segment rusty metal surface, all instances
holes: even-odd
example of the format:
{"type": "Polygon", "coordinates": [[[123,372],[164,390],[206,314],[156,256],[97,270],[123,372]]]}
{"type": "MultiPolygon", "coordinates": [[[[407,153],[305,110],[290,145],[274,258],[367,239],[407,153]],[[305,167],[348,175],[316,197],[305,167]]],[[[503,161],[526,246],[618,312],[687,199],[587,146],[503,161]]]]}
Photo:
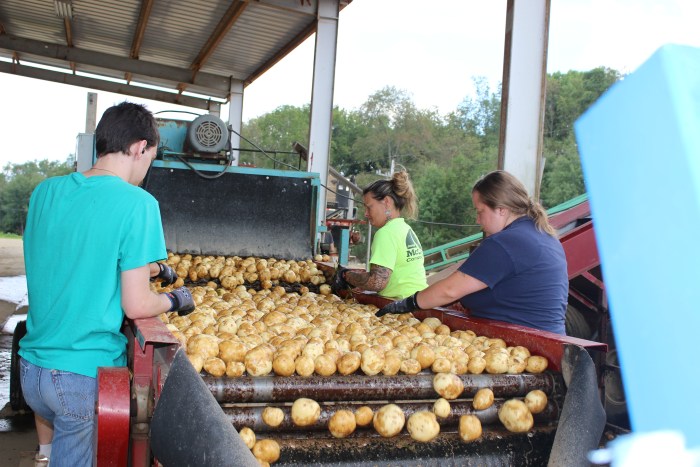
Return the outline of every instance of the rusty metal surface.
{"type": "MultiPolygon", "coordinates": [[[[245,376],[234,378],[218,378],[210,376],[203,376],[203,380],[218,402],[289,402],[301,397],[309,397],[319,401],[418,400],[437,397],[432,384],[435,374],[424,372],[418,375],[370,376],[359,374],[343,376],[317,376],[303,377],[295,376],[285,377],[277,376],[255,377],[245,376]]],[[[478,389],[487,387],[492,389],[497,397],[507,397],[522,396],[534,389],[539,389],[551,395],[561,380],[559,374],[547,372],[540,374],[501,374],[497,375],[479,374],[465,374],[460,376],[465,388],[463,396],[472,396],[478,389]]]]}
{"type": "MultiPolygon", "coordinates": [[[[297,436],[303,436],[310,431],[322,431],[327,430],[328,422],[332,415],[339,410],[348,410],[353,411],[362,406],[369,406],[375,412],[388,403],[387,401],[360,404],[344,403],[331,403],[319,402],[321,413],[317,422],[310,426],[302,427],[295,426],[291,417],[291,404],[268,404],[224,406],[223,410],[236,428],[250,427],[256,433],[271,433],[267,436],[284,432],[297,432],[297,436]],[[278,407],[284,412],[284,419],[278,427],[271,427],[262,420],[262,413],[265,407],[278,407]]],[[[448,417],[439,419],[442,430],[449,427],[456,430],[461,415],[476,415],[484,427],[500,426],[498,411],[505,401],[501,399],[494,401],[493,405],[487,409],[477,411],[472,407],[472,399],[450,400],[451,412],[448,417]]],[[[560,400],[550,400],[544,411],[534,416],[536,425],[534,430],[539,430],[541,426],[545,426],[556,422],[560,413],[560,400]]],[[[397,401],[391,401],[401,408],[407,420],[414,412],[425,411],[432,411],[433,403],[439,396],[435,396],[432,400],[403,402],[397,401]]],[[[358,427],[352,437],[364,437],[371,433],[376,433],[370,424],[367,428],[358,427]]]]}

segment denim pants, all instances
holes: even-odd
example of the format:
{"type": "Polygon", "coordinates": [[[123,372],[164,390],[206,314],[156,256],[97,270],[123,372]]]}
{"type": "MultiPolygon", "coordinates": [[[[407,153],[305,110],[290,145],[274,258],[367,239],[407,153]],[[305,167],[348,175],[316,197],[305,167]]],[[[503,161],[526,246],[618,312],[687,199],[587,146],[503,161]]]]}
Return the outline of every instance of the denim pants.
{"type": "Polygon", "coordinates": [[[96,427],[95,410],[97,391],[97,380],[93,378],[69,372],[42,368],[22,359],[20,360],[21,386],[25,400],[34,412],[53,424],[54,430],[50,460],[51,467],[65,467],[92,466],[94,462],[96,441],[96,427]]]}

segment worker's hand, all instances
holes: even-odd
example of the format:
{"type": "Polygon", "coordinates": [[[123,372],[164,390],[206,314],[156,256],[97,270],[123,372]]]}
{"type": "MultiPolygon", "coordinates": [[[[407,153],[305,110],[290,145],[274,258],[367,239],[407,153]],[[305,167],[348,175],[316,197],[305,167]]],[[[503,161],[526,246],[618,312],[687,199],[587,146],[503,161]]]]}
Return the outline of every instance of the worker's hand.
{"type": "Polygon", "coordinates": [[[395,314],[402,314],[414,311],[420,309],[417,303],[417,299],[416,299],[418,292],[415,293],[415,294],[404,299],[390,303],[385,306],[375,313],[375,316],[379,317],[383,316],[388,313],[395,314]]]}
{"type": "Polygon", "coordinates": [[[178,278],[178,277],[174,269],[168,265],[163,263],[156,263],[159,269],[159,271],[157,275],[152,278],[155,279],[162,279],[162,285],[165,286],[172,285],[178,278]]]}
{"type": "Polygon", "coordinates": [[[344,276],[348,269],[343,267],[339,265],[336,270],[335,274],[331,280],[331,289],[334,294],[338,295],[342,291],[350,288],[350,286],[346,280],[344,276]]]}
{"type": "Polygon", "coordinates": [[[164,294],[171,300],[171,307],[169,311],[176,311],[181,316],[187,315],[195,309],[195,304],[189,290],[184,286],[164,294]]]}

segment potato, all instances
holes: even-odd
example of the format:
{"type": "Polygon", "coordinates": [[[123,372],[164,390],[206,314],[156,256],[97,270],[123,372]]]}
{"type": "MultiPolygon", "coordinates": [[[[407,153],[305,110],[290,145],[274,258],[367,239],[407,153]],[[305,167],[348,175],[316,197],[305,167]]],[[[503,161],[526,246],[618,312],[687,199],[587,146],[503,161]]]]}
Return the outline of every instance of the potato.
{"type": "Polygon", "coordinates": [[[299,398],[293,403],[291,411],[291,416],[293,423],[297,426],[309,426],[315,424],[319,417],[320,417],[321,411],[319,404],[314,400],[306,398],[299,398]]]}
{"type": "Polygon", "coordinates": [[[384,366],[382,370],[382,374],[388,376],[396,375],[399,371],[401,366],[402,360],[398,355],[394,354],[385,354],[384,366]]]}
{"type": "Polygon", "coordinates": [[[338,360],[337,363],[337,371],[342,375],[348,375],[353,373],[360,367],[361,361],[361,353],[354,351],[343,354],[338,360]]]}
{"type": "Polygon", "coordinates": [[[463,441],[468,442],[478,439],[482,433],[482,427],[480,419],[474,415],[461,415],[459,422],[459,436],[463,441]]]}
{"type": "Polygon", "coordinates": [[[216,377],[220,377],[224,375],[226,371],[226,363],[218,357],[210,357],[205,360],[203,364],[203,369],[211,375],[216,377]]]}
{"type": "Polygon", "coordinates": [[[248,448],[252,450],[255,444],[256,440],[256,436],[252,429],[248,427],[244,427],[238,432],[241,438],[248,448]]]}
{"type": "Polygon", "coordinates": [[[252,450],[254,456],[260,461],[271,463],[273,463],[279,460],[280,454],[280,447],[278,443],[274,440],[268,439],[264,439],[256,442],[252,450]]]}
{"type": "Polygon", "coordinates": [[[304,377],[312,375],[315,369],[315,365],[314,361],[310,357],[302,355],[298,357],[295,361],[295,369],[297,374],[304,377]]]}
{"type": "Polygon", "coordinates": [[[546,408],[548,400],[546,395],[543,391],[539,390],[531,390],[525,397],[524,401],[527,407],[532,414],[537,414],[541,412],[546,408]]]}
{"type": "Polygon", "coordinates": [[[265,423],[269,426],[273,427],[277,427],[281,424],[284,419],[284,414],[283,410],[277,407],[265,407],[262,413],[262,418],[265,423]]]}
{"type": "Polygon", "coordinates": [[[449,373],[438,373],[433,379],[433,387],[438,394],[449,401],[459,397],[464,389],[463,383],[459,376],[449,373]]]}
{"type": "Polygon", "coordinates": [[[506,373],[508,369],[509,363],[509,356],[507,352],[498,350],[494,350],[486,353],[485,357],[486,369],[487,373],[494,374],[499,374],[506,373]]]}
{"type": "Polygon", "coordinates": [[[533,416],[524,402],[516,399],[512,399],[505,402],[498,412],[499,419],[510,432],[522,433],[529,431],[532,427],[534,423],[533,416]]]}
{"type": "Polygon", "coordinates": [[[357,409],[356,409],[354,414],[357,427],[358,425],[363,427],[369,425],[373,420],[373,416],[374,414],[372,409],[368,406],[363,406],[357,409]]]}
{"type": "Polygon", "coordinates": [[[516,346],[512,348],[511,347],[510,352],[511,356],[520,358],[521,360],[526,361],[531,355],[529,351],[526,347],[522,346],[516,346]]]}
{"type": "Polygon", "coordinates": [[[378,374],[382,370],[384,366],[385,360],[384,354],[371,347],[362,352],[361,363],[361,369],[366,375],[371,376],[378,374]]]}
{"type": "Polygon", "coordinates": [[[443,398],[439,398],[433,405],[433,411],[438,417],[443,418],[448,417],[451,411],[451,407],[449,402],[443,398]]]}
{"type": "Polygon", "coordinates": [[[527,358],[526,371],[532,373],[540,373],[546,370],[548,363],[547,359],[541,356],[531,356],[527,358]]]}
{"type": "Polygon", "coordinates": [[[242,375],[245,371],[245,365],[241,362],[229,361],[226,365],[226,377],[238,377],[242,375]]]}
{"type": "Polygon", "coordinates": [[[281,353],[275,357],[272,363],[272,367],[275,374],[281,376],[289,376],[294,374],[296,366],[294,359],[291,355],[285,353],[281,353]]]}
{"type": "Polygon", "coordinates": [[[484,369],[485,369],[486,365],[485,359],[479,356],[474,356],[473,358],[470,354],[470,358],[468,364],[468,369],[469,373],[474,374],[479,374],[483,373],[484,369]]]}
{"type": "Polygon", "coordinates": [[[247,352],[244,361],[247,373],[252,376],[263,376],[269,374],[272,370],[272,352],[268,344],[261,344],[247,352]]]}
{"type": "Polygon", "coordinates": [[[432,347],[426,344],[421,344],[411,349],[411,358],[417,360],[420,364],[422,369],[428,368],[432,365],[436,358],[435,353],[432,347]]]}
{"type": "Polygon", "coordinates": [[[439,357],[434,360],[431,369],[434,373],[447,373],[451,372],[452,368],[452,363],[447,358],[439,357]]]}
{"type": "Polygon", "coordinates": [[[314,364],[315,366],[315,371],[318,375],[323,376],[329,376],[333,375],[336,371],[336,363],[330,355],[322,354],[315,358],[314,364]]]}
{"type": "Polygon", "coordinates": [[[218,356],[227,363],[231,361],[238,362],[244,362],[247,349],[245,345],[241,341],[235,340],[224,340],[219,343],[219,352],[218,356]]]}
{"type": "Polygon", "coordinates": [[[348,436],[353,433],[356,427],[356,421],[355,416],[350,410],[339,410],[333,414],[329,420],[328,426],[331,434],[336,438],[343,438],[348,436]]]}
{"type": "Polygon", "coordinates": [[[187,357],[197,373],[200,373],[203,367],[205,359],[199,354],[188,354],[187,357]]]}
{"type": "Polygon", "coordinates": [[[197,354],[201,355],[204,359],[211,357],[217,357],[219,353],[219,347],[218,338],[212,335],[206,334],[198,334],[190,337],[187,343],[187,355],[197,354]]]}
{"type": "Polygon", "coordinates": [[[484,410],[488,408],[493,404],[494,400],[494,395],[493,391],[489,388],[480,388],[474,396],[472,406],[477,410],[484,410]]]}
{"type": "Polygon", "coordinates": [[[405,423],[405,416],[401,408],[395,404],[387,404],[379,409],[374,415],[373,420],[373,425],[376,431],[383,437],[389,438],[395,436],[402,430],[405,423]]]}
{"type": "Polygon", "coordinates": [[[419,411],[412,414],[409,418],[407,424],[407,430],[414,440],[422,442],[428,442],[434,439],[440,432],[440,426],[436,419],[436,415],[432,412],[426,411],[419,411]]]}
{"type": "Polygon", "coordinates": [[[421,370],[421,364],[416,360],[411,358],[403,360],[401,364],[400,371],[405,374],[410,375],[418,374],[421,370]]]}

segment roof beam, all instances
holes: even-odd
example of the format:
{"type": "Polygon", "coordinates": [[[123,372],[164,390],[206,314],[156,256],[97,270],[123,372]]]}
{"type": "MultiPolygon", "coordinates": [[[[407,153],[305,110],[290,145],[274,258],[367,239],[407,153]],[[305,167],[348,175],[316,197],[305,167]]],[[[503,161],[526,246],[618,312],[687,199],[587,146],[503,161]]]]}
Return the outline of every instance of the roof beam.
{"type": "Polygon", "coordinates": [[[225,36],[238,19],[248,5],[247,1],[234,0],[231,4],[202,48],[190,67],[193,72],[193,78],[199,71],[216,49],[225,36]]]}
{"type": "Polygon", "coordinates": [[[76,86],[131,96],[206,110],[219,112],[221,104],[215,101],[184,95],[135,86],[130,84],[97,79],[69,73],[64,73],[46,69],[21,65],[17,63],[0,62],[0,72],[76,86]]]}
{"type": "MultiPolygon", "coordinates": [[[[226,99],[230,88],[230,78],[210,73],[199,72],[194,78],[191,70],[128,58],[76,48],[72,48],[57,44],[5,35],[0,35],[0,48],[47,58],[56,59],[136,74],[158,79],[173,83],[187,83],[202,89],[195,92],[219,98],[226,99]]],[[[174,89],[177,84],[173,84],[174,89]]]]}
{"type": "MultiPolygon", "coordinates": [[[[131,47],[130,54],[130,59],[138,59],[141,45],[150,16],[153,4],[153,0],[142,0],[139,16],[131,47]]],[[[127,72],[125,75],[125,81],[130,82],[132,78],[132,73],[127,72]]]]}

